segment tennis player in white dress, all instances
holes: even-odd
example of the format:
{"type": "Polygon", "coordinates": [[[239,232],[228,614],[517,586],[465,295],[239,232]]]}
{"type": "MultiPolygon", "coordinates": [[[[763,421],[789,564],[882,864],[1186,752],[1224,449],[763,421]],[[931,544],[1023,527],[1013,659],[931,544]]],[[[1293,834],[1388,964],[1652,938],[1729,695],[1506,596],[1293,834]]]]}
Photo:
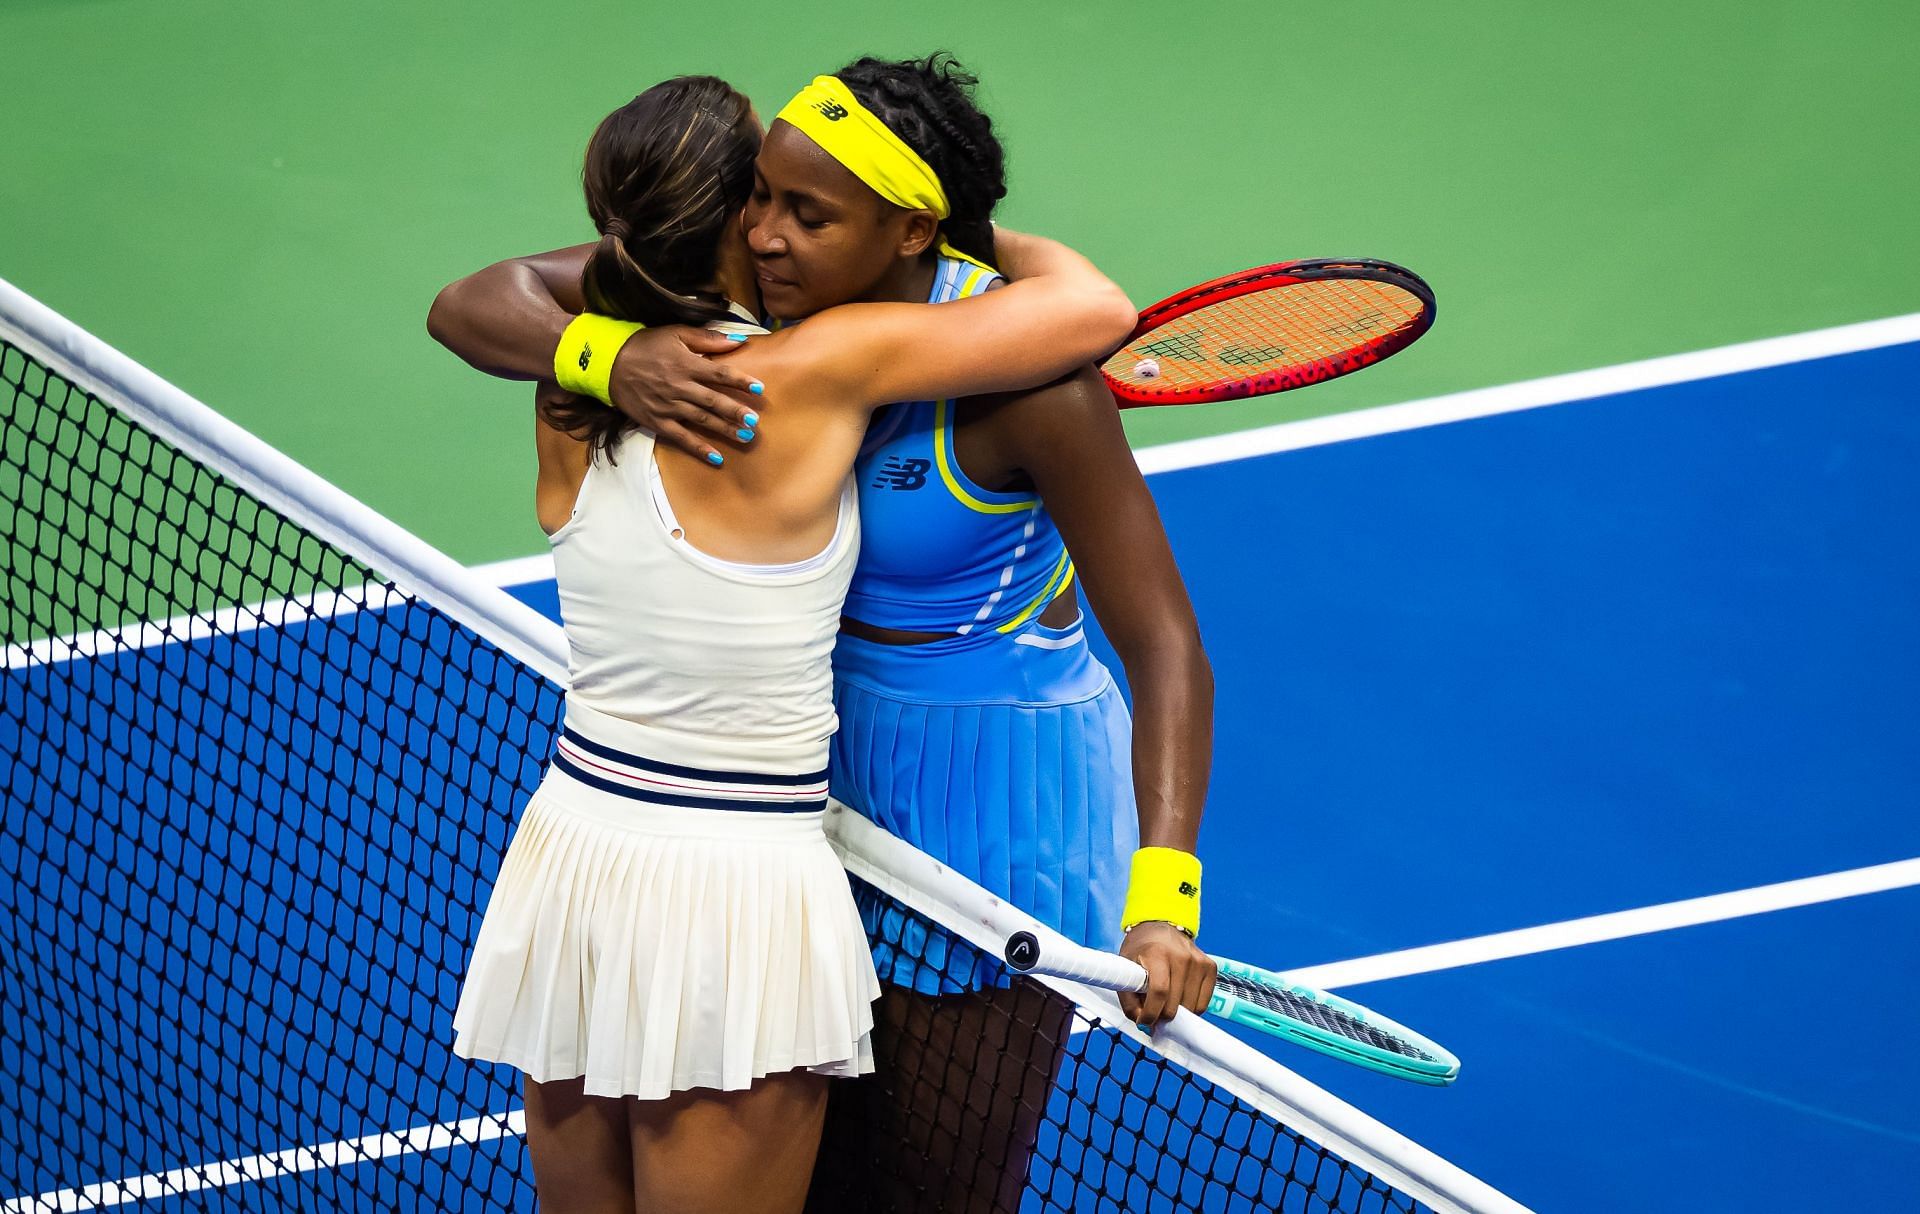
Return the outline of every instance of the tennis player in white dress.
{"type": "MultiPolygon", "coordinates": [[[[1015,390],[1048,381],[1110,351],[1135,319],[1126,297],[1075,254],[1049,242],[1004,233],[995,252],[1013,284],[984,296],[940,305],[848,304],[771,336],[753,322],[757,282],[737,217],[752,190],[761,126],[745,97],[710,76],[659,84],[605,119],[589,146],[584,177],[590,213],[603,235],[580,282],[554,284],[583,314],[551,317],[556,385],[541,386],[538,513],[552,544],[571,659],[565,719],[548,774],[524,810],[486,909],[455,1018],[457,1052],[524,1071],[528,1134],[543,1211],[799,1211],[819,1139],[827,1078],[869,1071],[875,971],[847,880],[823,833],[829,744],[835,727],[830,660],[860,535],[851,474],[870,410],[886,402],[1015,390]],[[661,445],[601,403],[620,343],[642,324],[703,323],[742,339],[725,361],[765,390],[751,399],[754,440],[722,472],[661,445]]],[[[883,126],[845,137],[927,203],[836,215],[830,189],[819,201],[820,220],[883,248],[940,245],[938,179],[883,126]]]]}

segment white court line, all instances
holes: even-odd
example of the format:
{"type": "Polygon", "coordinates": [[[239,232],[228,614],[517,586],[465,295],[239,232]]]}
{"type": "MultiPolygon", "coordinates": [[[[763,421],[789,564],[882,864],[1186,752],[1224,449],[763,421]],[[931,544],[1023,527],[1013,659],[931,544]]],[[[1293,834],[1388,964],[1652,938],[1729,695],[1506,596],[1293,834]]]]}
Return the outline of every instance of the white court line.
{"type": "Polygon", "coordinates": [[[474,566],[471,570],[495,586],[508,587],[555,579],[552,552],[548,552],[474,566]]]}
{"type": "Polygon", "coordinates": [[[1305,985],[1335,989],[1692,926],[1920,885],[1920,857],[1728,892],[1287,971],[1288,976],[1305,985]]]}
{"type": "Polygon", "coordinates": [[[1905,343],[1920,341],[1920,312],[1883,319],[1811,331],[1582,371],[1144,448],[1136,456],[1142,471],[1151,474],[1208,465],[1425,427],[1717,377],[1905,343]]]}
{"type": "Polygon", "coordinates": [[[188,1193],[246,1183],[269,1181],[286,1175],[345,1166],[398,1155],[431,1152],[525,1134],[524,1110],[508,1112],[307,1146],[294,1147],[271,1153],[15,1198],[0,1206],[0,1214],[35,1214],[102,1209],[137,1201],[155,1201],[188,1193]]]}
{"type": "Polygon", "coordinates": [[[545,676],[564,683],[567,670],[564,647],[554,622],[476,578],[462,565],[202,403],[6,282],[0,279],[0,333],[25,356],[56,372],[61,380],[94,396],[191,460],[217,470],[221,477],[319,540],[347,553],[377,553],[380,573],[545,676]]]}
{"type": "MultiPolygon", "coordinates": [[[[1368,957],[1289,971],[1287,976],[1306,985],[1333,989],[1741,917],[1920,885],[1920,857],[1901,861],[1368,957]]],[[[525,1133],[524,1111],[505,1113],[280,1151],[269,1154],[16,1198],[0,1206],[0,1214],[46,1214],[102,1208],[139,1200],[147,1200],[403,1154],[442,1150],[525,1133]]]]}
{"type": "MultiPolygon", "coordinates": [[[[1140,468],[1150,475],[1605,396],[1901,344],[1920,340],[1920,312],[1894,317],[1623,364],[1143,448],[1135,453],[1140,468]]],[[[4,668],[49,661],[200,638],[212,634],[190,617],[5,648],[4,668]]],[[[551,552],[473,566],[471,571],[497,588],[554,580],[551,552]]],[[[316,597],[305,620],[366,606],[344,593],[333,604],[316,597]]],[[[239,624],[224,631],[244,630],[246,608],[220,612],[214,619],[239,624]]]]}
{"type": "Polygon", "coordinates": [[[107,657],[121,652],[174,643],[185,643],[217,636],[231,636],[263,628],[284,628],[318,620],[331,619],[363,610],[380,610],[408,604],[409,596],[384,583],[369,583],[337,591],[312,591],[306,595],[177,616],[166,620],[137,622],[115,628],[48,638],[0,647],[0,669],[24,668],[64,661],[107,657]]]}
{"type": "MultiPolygon", "coordinates": [[[[1638,361],[1142,448],[1135,452],[1137,464],[1148,475],[1191,468],[1607,396],[1920,341],[1920,312],[1638,361]]],[[[550,552],[473,567],[475,572],[500,587],[554,579],[550,552]]]]}

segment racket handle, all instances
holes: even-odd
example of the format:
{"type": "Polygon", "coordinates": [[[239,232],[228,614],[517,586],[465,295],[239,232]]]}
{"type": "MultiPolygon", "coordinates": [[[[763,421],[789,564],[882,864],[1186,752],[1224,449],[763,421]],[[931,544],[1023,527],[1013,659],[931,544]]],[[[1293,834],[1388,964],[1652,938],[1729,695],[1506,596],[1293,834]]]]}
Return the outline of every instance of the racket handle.
{"type": "MultiPolygon", "coordinates": [[[[1020,930],[1009,937],[1004,956],[1009,967],[1021,972],[1076,981],[1115,992],[1136,993],[1145,990],[1148,984],[1147,970],[1130,959],[1063,940],[1044,948],[1035,933],[1020,930]]],[[[1278,986],[1289,987],[1294,985],[1282,976],[1234,961],[1209,954],[1210,958],[1222,972],[1242,971],[1271,980],[1278,986]]],[[[1216,993],[1210,1003],[1209,1014],[1223,1014],[1231,997],[1216,993]]]]}
{"type": "Polygon", "coordinates": [[[1137,993],[1147,987],[1147,971],[1137,963],[1118,955],[1069,944],[1062,948],[1043,949],[1040,939],[1032,932],[1021,931],[1009,936],[1004,959],[1016,971],[1076,981],[1117,992],[1137,993]]]}

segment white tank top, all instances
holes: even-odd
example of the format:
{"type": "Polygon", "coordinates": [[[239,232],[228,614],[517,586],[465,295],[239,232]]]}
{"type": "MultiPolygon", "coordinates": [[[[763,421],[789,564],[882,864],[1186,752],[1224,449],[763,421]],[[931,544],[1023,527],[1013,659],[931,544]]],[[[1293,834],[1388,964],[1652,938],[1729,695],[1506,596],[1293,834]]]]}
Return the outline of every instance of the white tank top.
{"type": "Polygon", "coordinates": [[[570,658],[567,724],[588,738],[660,761],[700,768],[790,775],[823,771],[835,727],[831,661],[842,609],[859,549],[858,503],[851,475],[843,488],[836,532],[824,550],[809,560],[778,566],[740,564],[704,554],[684,535],[660,482],[651,435],[633,430],[592,461],[568,521],[550,537],[570,658]]]}

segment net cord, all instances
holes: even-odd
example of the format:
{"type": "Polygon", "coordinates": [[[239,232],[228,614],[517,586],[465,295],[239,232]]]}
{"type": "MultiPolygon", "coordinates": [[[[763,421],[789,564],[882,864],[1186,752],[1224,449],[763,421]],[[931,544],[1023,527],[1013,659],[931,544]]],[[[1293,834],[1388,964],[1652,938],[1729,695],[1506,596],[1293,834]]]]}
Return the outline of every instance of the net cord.
{"type": "MultiPolygon", "coordinates": [[[[1,278],[0,331],[33,357],[354,557],[562,686],[567,682],[567,651],[562,628],[402,528],[1,278]]],[[[1149,1038],[1128,1023],[1112,993],[1060,979],[1036,977],[1111,1026],[1445,1214],[1529,1214],[1526,1208],[1209,1023],[1184,1014],[1149,1038]]],[[[998,957],[1013,931],[1034,931],[1050,955],[1066,958],[1097,953],[1067,940],[859,816],[836,805],[828,813],[829,831],[850,872],[998,957]]]]}
{"type": "Polygon", "coordinates": [[[364,560],[408,594],[426,600],[544,676],[564,686],[568,680],[567,649],[560,627],[299,463],[9,283],[0,278],[0,331],[26,352],[196,460],[215,469],[271,507],[342,550],[364,560]]]}
{"type": "MultiPolygon", "coordinates": [[[[1200,1017],[1184,1012],[1149,1037],[1128,1021],[1111,991],[1038,972],[1028,976],[1060,992],[1111,1027],[1229,1092],[1435,1210],[1455,1214],[1530,1214],[1526,1207],[1200,1017]]],[[[1046,969],[1058,967],[1103,977],[1139,968],[1124,958],[1077,944],[972,883],[838,802],[829,802],[828,833],[850,873],[935,920],[992,956],[1001,957],[1009,937],[1024,930],[1037,937],[1046,969]]]]}

